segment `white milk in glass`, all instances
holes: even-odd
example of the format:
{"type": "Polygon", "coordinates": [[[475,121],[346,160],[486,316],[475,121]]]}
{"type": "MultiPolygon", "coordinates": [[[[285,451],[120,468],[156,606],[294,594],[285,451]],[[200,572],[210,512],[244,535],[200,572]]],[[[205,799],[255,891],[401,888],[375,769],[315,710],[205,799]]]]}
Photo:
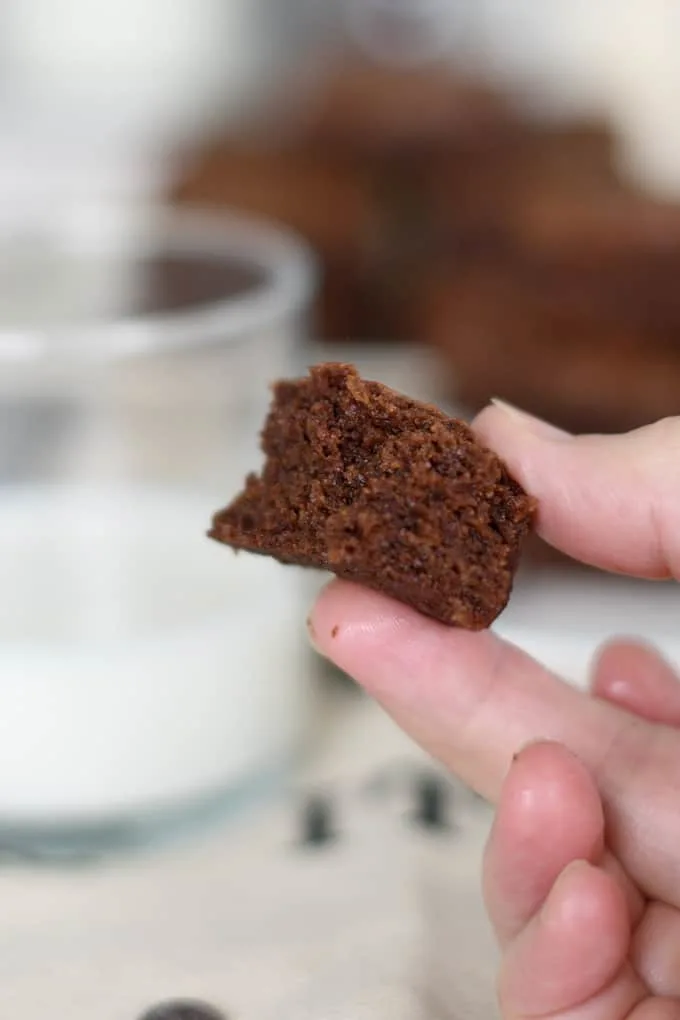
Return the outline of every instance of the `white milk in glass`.
{"type": "Polygon", "coordinates": [[[312,284],[307,251],[279,232],[237,217],[166,213],[150,208],[120,230],[116,210],[83,209],[83,217],[50,222],[44,238],[22,230],[0,260],[0,843],[64,852],[93,844],[137,842],[160,821],[163,826],[273,774],[282,774],[306,734],[311,701],[303,596],[297,571],[268,559],[233,551],[206,538],[212,514],[237,491],[247,470],[258,467],[257,433],[265,413],[269,379],[286,375],[312,284]]]}
{"type": "Polygon", "coordinates": [[[78,486],[5,486],[0,489],[0,823],[89,823],[177,805],[237,785],[255,772],[278,767],[299,741],[308,705],[304,625],[295,591],[296,573],[267,559],[226,549],[204,537],[214,506],[196,494],[133,487],[116,490],[78,486]]]}

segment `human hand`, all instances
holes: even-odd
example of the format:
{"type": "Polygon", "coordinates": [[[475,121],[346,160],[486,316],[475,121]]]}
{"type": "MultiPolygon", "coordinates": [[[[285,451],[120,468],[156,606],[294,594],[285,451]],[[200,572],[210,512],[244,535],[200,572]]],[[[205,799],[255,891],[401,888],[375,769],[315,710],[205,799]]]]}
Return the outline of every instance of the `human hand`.
{"type": "MultiPolygon", "coordinates": [[[[505,1018],[549,1017],[562,1020],[663,1020],[680,1017],[680,688],[671,669],[650,650],[627,642],[606,647],[594,670],[592,695],[571,688],[520,651],[489,632],[476,634],[447,628],[377,594],[335,580],[323,593],[310,619],[315,646],[365,687],[412,737],[498,807],[484,862],[485,899],[504,956],[498,991],[505,1018]]],[[[680,419],[667,420],[625,436],[574,438],[508,408],[490,407],[474,423],[479,437],[504,458],[512,473],[539,502],[538,531],[548,542],[578,559],[606,569],[649,578],[680,578],[680,529],[675,525],[680,497],[680,419]]]]}

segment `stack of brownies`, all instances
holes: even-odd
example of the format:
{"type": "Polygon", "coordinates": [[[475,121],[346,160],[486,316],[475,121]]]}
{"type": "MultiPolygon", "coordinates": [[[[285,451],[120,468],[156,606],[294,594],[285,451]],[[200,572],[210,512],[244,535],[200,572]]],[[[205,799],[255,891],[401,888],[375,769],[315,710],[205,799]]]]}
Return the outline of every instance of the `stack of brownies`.
{"type": "Polygon", "coordinates": [[[680,411],[680,300],[673,281],[680,264],[680,209],[649,198],[627,184],[618,173],[616,140],[606,124],[594,121],[547,123],[528,116],[496,91],[444,68],[409,70],[380,67],[354,60],[331,70],[289,129],[227,140],[206,155],[179,185],[174,200],[184,204],[231,206],[290,226],[310,241],[320,258],[323,276],[314,332],[322,340],[419,341],[432,345],[442,360],[443,397],[451,397],[472,413],[495,394],[573,430],[619,431],[680,411]]]}

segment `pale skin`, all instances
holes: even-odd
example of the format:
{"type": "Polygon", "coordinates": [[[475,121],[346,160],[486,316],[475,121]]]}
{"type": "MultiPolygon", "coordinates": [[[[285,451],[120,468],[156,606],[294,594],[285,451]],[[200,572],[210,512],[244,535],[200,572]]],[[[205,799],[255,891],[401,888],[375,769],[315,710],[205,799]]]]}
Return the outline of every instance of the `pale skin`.
{"type": "MultiPolygon", "coordinates": [[[[487,632],[471,633],[444,627],[386,598],[335,580],[322,594],[309,621],[315,646],[356,679],[417,742],[496,805],[495,819],[485,853],[483,882],[486,906],[503,954],[497,990],[504,1020],[539,1018],[566,1020],[680,1020],[680,684],[673,670],[651,649],[626,641],[612,641],[593,664],[591,694],[572,689],[522,652],[487,632]]],[[[570,436],[503,405],[488,407],[473,424],[479,437],[505,460],[515,477],[539,500],[537,531],[551,544],[578,559],[606,569],[639,577],[680,579],[680,417],[622,436],[570,436]]]]}

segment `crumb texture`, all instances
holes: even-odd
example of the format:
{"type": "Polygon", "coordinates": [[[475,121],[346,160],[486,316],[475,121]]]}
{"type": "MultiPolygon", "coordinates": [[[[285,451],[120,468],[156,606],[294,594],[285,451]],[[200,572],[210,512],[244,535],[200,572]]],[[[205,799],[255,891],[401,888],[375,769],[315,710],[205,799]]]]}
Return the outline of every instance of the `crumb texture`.
{"type": "Polygon", "coordinates": [[[278,382],[261,440],[266,461],[260,474],[248,476],[243,493],[214,517],[210,537],[234,548],[272,556],[281,562],[321,568],[391,596],[444,623],[477,630],[488,627],[507,604],[522,542],[531,525],[534,505],[496,455],[481,446],[466,423],[448,417],[438,409],[403,396],[378,383],[361,379],[353,365],[326,364],[313,367],[306,379],[278,382]]]}

